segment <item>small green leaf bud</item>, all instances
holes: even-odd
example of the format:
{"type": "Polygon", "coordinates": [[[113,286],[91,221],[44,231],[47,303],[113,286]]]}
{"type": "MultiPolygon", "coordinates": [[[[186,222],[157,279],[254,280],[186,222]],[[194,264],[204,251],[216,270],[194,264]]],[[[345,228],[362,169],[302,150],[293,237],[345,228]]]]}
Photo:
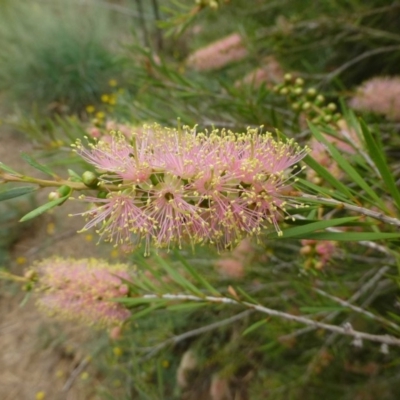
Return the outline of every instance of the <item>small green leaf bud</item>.
{"type": "Polygon", "coordinates": [[[96,174],[91,171],[85,171],[82,175],[82,180],[85,185],[91,188],[97,187],[98,181],[96,174]]]}
{"type": "Polygon", "coordinates": [[[304,111],[309,109],[311,107],[311,103],[309,102],[305,102],[302,106],[302,110],[304,110],[304,111]]]}
{"type": "Polygon", "coordinates": [[[332,120],[332,116],[330,115],[325,115],[323,119],[325,122],[331,122],[332,120]]]}

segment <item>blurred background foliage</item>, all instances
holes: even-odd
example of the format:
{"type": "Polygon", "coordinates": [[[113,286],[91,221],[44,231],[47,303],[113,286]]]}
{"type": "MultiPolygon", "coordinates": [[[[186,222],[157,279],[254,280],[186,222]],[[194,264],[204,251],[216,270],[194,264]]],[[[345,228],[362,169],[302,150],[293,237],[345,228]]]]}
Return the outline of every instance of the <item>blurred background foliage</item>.
{"type": "MultiPolygon", "coordinates": [[[[0,83],[2,128],[22,132],[35,146],[37,158],[48,165],[70,166],[80,172],[87,168],[71,153],[69,144],[86,135],[95,141],[112,129],[128,132],[148,121],[175,126],[179,117],[184,124],[239,130],[263,124],[266,130],[278,129],[305,145],[312,137],[305,119],[315,119],[316,126],[331,122],[338,110],[345,115],[347,126],[357,126],[345,103],[357,93],[357,86],[371,77],[400,75],[400,1],[329,0],[318,2],[306,0],[208,1],[177,0],[21,1],[1,0],[0,5],[0,83]],[[303,94],[310,88],[322,97],[321,108],[333,103],[328,114],[309,114],[303,94]],[[307,82],[296,87],[300,92],[282,90],[286,72],[307,82]]],[[[171,305],[158,309],[140,306],[118,340],[105,336],[89,345],[88,352],[94,351],[92,376],[98,392],[107,399],[310,399],[393,400],[398,398],[399,350],[382,348],[377,344],[353,342],[348,338],[253,313],[221,306],[171,305]]],[[[334,243],[327,259],[316,244],[292,240],[269,240],[262,243],[246,243],[243,249],[220,255],[207,248],[183,251],[183,258],[221,292],[234,297],[242,290],[261,304],[297,315],[302,314],[340,325],[350,321],[355,329],[373,333],[398,335],[398,242],[372,243],[367,241],[334,243]],[[317,287],[368,310],[373,317],[361,314],[313,291],[317,287]]],[[[382,145],[398,185],[399,122],[369,109],[362,113],[371,131],[382,145]]],[[[382,181],[362,153],[342,153],[386,203],[393,217],[399,213],[382,181]]],[[[26,211],[16,203],[1,212],[0,261],[7,266],[8,253],[19,232],[9,233],[10,223],[26,211]]],[[[169,278],[155,261],[134,254],[128,258],[141,274],[167,285],[169,278]]],[[[178,256],[171,254],[161,254],[178,273],[187,274],[178,256]]],[[[314,209],[312,218],[342,216],[340,209],[314,209]]],[[[359,201],[366,207],[374,207],[374,202],[361,189],[359,201]]],[[[338,177],[355,193],[359,188],[347,175],[338,177]]],[[[369,226],[371,231],[395,229],[379,224],[369,226]]],[[[315,184],[330,191],[331,185],[322,179],[315,184]]]]}

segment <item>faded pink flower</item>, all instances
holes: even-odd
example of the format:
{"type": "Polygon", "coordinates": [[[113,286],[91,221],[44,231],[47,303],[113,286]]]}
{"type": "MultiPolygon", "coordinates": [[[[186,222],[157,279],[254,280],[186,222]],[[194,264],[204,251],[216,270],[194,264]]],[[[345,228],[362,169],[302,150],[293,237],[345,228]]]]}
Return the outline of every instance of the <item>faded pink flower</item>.
{"type": "Polygon", "coordinates": [[[190,55],[186,62],[187,66],[199,71],[204,71],[220,69],[229,64],[244,59],[248,53],[240,34],[234,33],[228,36],[199,49],[190,55]]]}
{"type": "Polygon", "coordinates": [[[317,269],[322,269],[333,257],[337,251],[337,242],[331,241],[320,241],[309,239],[301,240],[302,247],[300,251],[301,254],[308,257],[308,261],[306,263],[306,267],[312,266],[317,269]]]}
{"type": "Polygon", "coordinates": [[[94,326],[113,326],[121,324],[130,316],[130,312],[120,304],[112,300],[126,296],[126,285],[125,280],[129,280],[128,266],[123,264],[110,265],[105,261],[93,259],[82,259],[78,260],[70,258],[66,259],[55,257],[43,260],[34,266],[38,276],[40,298],[37,303],[40,309],[53,316],[65,319],[78,320],[94,326]]]}
{"type": "Polygon", "coordinates": [[[264,84],[270,88],[275,85],[283,81],[284,71],[282,67],[279,63],[274,56],[266,56],[262,62],[262,66],[250,72],[244,77],[242,79],[235,82],[235,86],[239,87],[243,85],[248,85],[257,88],[264,84]]]}
{"type": "Polygon", "coordinates": [[[305,156],[306,151],[292,141],[282,142],[275,141],[270,133],[261,133],[256,129],[249,129],[244,133],[236,134],[232,132],[214,130],[210,133],[199,133],[194,129],[166,129],[156,125],[134,133],[130,143],[122,134],[114,133],[110,144],[100,141],[85,148],[80,141],[76,145],[78,154],[100,171],[99,189],[110,192],[104,200],[91,197],[82,198],[94,205],[89,211],[83,213],[89,220],[84,229],[95,227],[102,236],[118,245],[146,241],[146,253],[151,241],[157,247],[180,246],[185,239],[193,243],[215,242],[220,248],[232,247],[245,237],[260,234],[262,228],[272,224],[279,233],[278,221],[285,208],[284,193],[291,175],[288,170],[305,156]]]}
{"type": "Polygon", "coordinates": [[[400,121],[400,77],[374,77],[361,85],[349,103],[350,107],[362,111],[367,111],[372,112],[386,116],[390,120],[400,121]]]}

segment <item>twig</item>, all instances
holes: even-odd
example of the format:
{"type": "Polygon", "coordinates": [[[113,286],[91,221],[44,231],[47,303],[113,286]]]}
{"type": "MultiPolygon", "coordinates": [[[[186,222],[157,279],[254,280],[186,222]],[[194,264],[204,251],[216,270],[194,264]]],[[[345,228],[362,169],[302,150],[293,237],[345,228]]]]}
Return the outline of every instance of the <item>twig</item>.
{"type": "Polygon", "coordinates": [[[337,333],[353,337],[360,340],[368,340],[381,343],[400,346],[400,339],[389,335],[376,335],[354,330],[345,326],[344,327],[328,324],[310,319],[306,317],[289,314],[285,312],[268,308],[258,304],[253,304],[245,301],[241,302],[230,298],[224,297],[205,296],[201,297],[193,295],[181,294],[164,294],[162,295],[148,294],[143,296],[144,299],[159,299],[203,302],[205,301],[214,303],[235,305],[242,306],[252,309],[271,316],[275,316],[287,320],[292,321],[337,333]]]}
{"type": "Polygon", "coordinates": [[[350,303],[335,296],[329,294],[322,290],[316,288],[312,289],[319,294],[334,301],[343,306],[349,308],[354,311],[362,314],[372,319],[380,322],[384,324],[389,326],[398,331],[400,331],[400,327],[396,324],[380,316],[374,314],[360,307],[354,305],[350,303]]]}
{"type": "Polygon", "coordinates": [[[365,59],[375,55],[387,52],[395,51],[400,49],[400,45],[391,45],[393,46],[389,46],[383,47],[365,52],[340,66],[340,67],[329,73],[325,79],[328,82],[335,78],[335,77],[339,75],[344,71],[349,68],[353,65],[365,59]]]}
{"type": "MultiPolygon", "coordinates": [[[[356,301],[365,293],[371,288],[374,287],[381,278],[389,269],[389,267],[385,266],[380,268],[376,274],[365,284],[346,301],[350,304],[356,301]]],[[[304,328],[283,336],[279,337],[279,340],[284,341],[292,338],[315,330],[315,326],[314,328],[309,326],[304,328]]],[[[338,311],[334,311],[336,312],[331,313],[321,321],[329,321],[333,319],[341,313],[338,311]]]]}
{"type": "MultiPolygon", "coordinates": [[[[318,203],[323,203],[336,206],[336,207],[356,212],[363,215],[370,217],[395,226],[400,227],[400,220],[396,218],[390,217],[379,212],[374,211],[366,208],[346,203],[336,200],[314,195],[303,194],[299,197],[311,200],[318,201],[318,203]]],[[[295,198],[298,199],[298,197],[295,198]]]]}
{"type": "Polygon", "coordinates": [[[204,326],[184,333],[179,335],[174,336],[159,344],[152,348],[152,350],[145,356],[140,361],[145,361],[149,359],[161,350],[171,344],[175,344],[191,337],[196,336],[201,334],[221,327],[229,324],[245,317],[254,311],[252,310],[247,310],[236,315],[226,319],[204,326]]]}
{"type": "Polygon", "coordinates": [[[89,363],[90,362],[90,358],[89,357],[85,357],[80,363],[72,372],[68,379],[61,390],[61,392],[68,392],[71,388],[74,382],[78,376],[86,367],[89,363]]]}

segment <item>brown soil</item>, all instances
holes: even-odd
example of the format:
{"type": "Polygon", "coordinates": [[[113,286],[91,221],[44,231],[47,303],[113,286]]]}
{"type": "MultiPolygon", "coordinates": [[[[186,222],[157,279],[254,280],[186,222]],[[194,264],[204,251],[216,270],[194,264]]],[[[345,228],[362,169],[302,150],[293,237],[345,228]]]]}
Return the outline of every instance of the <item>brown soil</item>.
{"type": "MultiPolygon", "coordinates": [[[[59,400],[88,400],[101,398],[94,394],[97,382],[91,373],[85,382],[81,374],[91,366],[86,359],[87,355],[81,350],[86,342],[98,334],[85,328],[77,328],[70,325],[58,325],[44,317],[36,310],[33,299],[29,299],[24,306],[19,305],[25,296],[16,283],[0,282],[0,367],[0,400],[34,400],[40,391],[45,393],[44,399],[59,400]]],[[[68,202],[61,207],[17,228],[16,238],[11,250],[11,261],[3,267],[18,275],[35,260],[52,255],[82,257],[88,257],[98,254],[99,248],[92,242],[85,240],[85,235],[80,235],[75,232],[82,226],[82,218],[66,217],[70,213],[79,212],[83,207],[73,202],[68,202]]],[[[20,159],[19,152],[24,151],[29,152],[31,145],[24,139],[0,127],[0,161],[16,169],[32,173],[32,168],[20,159]]],[[[49,191],[38,194],[38,203],[43,202],[49,191]]],[[[22,202],[22,208],[32,208],[32,204],[22,202]]]]}

